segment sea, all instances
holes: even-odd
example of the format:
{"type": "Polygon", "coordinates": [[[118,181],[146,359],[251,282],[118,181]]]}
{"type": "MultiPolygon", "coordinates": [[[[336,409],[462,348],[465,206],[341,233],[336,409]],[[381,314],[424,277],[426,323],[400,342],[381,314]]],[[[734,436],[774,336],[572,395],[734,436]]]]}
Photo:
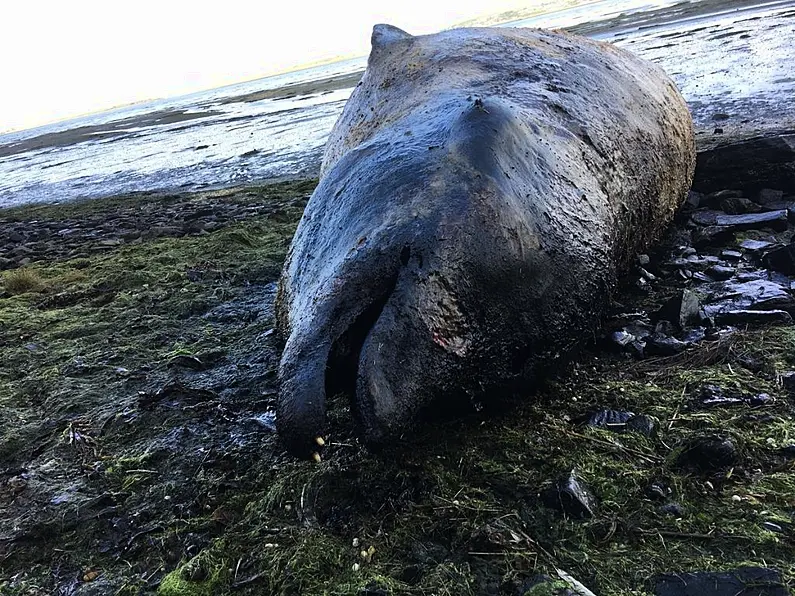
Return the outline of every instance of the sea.
{"type": "MultiPolygon", "coordinates": [[[[250,94],[309,82],[342,77],[365,70],[366,57],[362,57],[177,97],[137,104],[30,129],[0,135],[0,207],[34,203],[52,203],[146,191],[176,192],[256,183],[268,180],[316,176],[325,142],[353,87],[333,90],[315,89],[312,93],[282,96],[251,101],[250,94]]],[[[509,23],[504,26],[560,28],[681,4],[679,0],[605,0],[509,23]]]]}

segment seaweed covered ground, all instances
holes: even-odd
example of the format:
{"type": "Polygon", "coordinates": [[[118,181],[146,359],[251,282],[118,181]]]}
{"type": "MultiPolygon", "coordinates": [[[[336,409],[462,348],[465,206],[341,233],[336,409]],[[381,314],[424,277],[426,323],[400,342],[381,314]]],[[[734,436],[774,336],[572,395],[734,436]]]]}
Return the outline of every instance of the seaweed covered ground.
{"type": "MultiPolygon", "coordinates": [[[[4,237],[0,307],[0,594],[43,595],[409,594],[424,595],[538,594],[531,578],[567,573],[599,595],[653,593],[658,574],[758,566],[777,569],[784,584],[795,583],[795,398],[785,385],[795,365],[795,327],[736,322],[680,345],[663,338],[640,359],[618,332],[596,340],[543,388],[508,407],[426,429],[410,441],[378,455],[362,450],[352,432],[345,398],[336,397],[322,463],[294,460],[281,451],[273,427],[279,350],[271,316],[275,281],[313,181],[192,194],[151,195],[0,211],[4,237]]],[[[705,268],[752,268],[753,256],[740,241],[788,241],[792,231],[750,230],[695,249],[682,243],[682,227],[629,278],[607,327],[652,311],[690,287],[706,303],[705,268]]]]}

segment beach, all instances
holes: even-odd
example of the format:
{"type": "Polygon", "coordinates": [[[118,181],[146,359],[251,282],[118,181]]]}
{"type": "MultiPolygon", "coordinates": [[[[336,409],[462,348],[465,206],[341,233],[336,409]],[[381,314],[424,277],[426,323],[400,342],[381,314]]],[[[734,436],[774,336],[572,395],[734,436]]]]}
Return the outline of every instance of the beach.
{"type": "Polygon", "coordinates": [[[725,593],[787,594],[795,584],[795,275],[787,262],[795,221],[795,2],[709,2],[660,6],[592,21],[556,14],[570,30],[632,49],[663,66],[680,86],[694,116],[699,157],[694,189],[663,241],[633,264],[601,329],[538,393],[426,430],[380,454],[364,450],[352,429],[350,406],[341,395],[331,399],[331,434],[319,464],[286,455],[274,431],[280,349],[272,311],[276,284],[292,235],[315,185],[323,143],[364,65],[354,60],[316,75],[290,74],[274,88],[251,84],[155,106],[131,106],[118,113],[0,138],[0,228],[0,345],[3,355],[0,367],[0,593],[34,595],[430,594],[513,595],[560,593],[571,576],[597,594],[672,594],[671,585],[723,586],[725,593]],[[655,312],[673,308],[679,314],[694,298],[715,324],[690,333],[654,326],[655,312]]]}

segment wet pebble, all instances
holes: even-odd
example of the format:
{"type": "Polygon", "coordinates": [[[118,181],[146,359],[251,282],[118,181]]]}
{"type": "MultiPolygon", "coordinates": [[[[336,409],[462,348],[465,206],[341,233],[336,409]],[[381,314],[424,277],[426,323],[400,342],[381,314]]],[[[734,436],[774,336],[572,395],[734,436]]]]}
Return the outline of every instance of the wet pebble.
{"type": "Polygon", "coordinates": [[[727,468],[735,464],[739,457],[737,448],[731,439],[715,435],[704,435],[693,438],[684,445],[676,461],[679,466],[685,468],[694,468],[703,472],[709,472],[727,468]]]}
{"type": "Polygon", "coordinates": [[[646,343],[645,352],[650,355],[665,356],[671,356],[680,353],[686,349],[688,344],[668,335],[662,333],[656,332],[646,339],[646,343]]]}
{"type": "Polygon", "coordinates": [[[655,314],[655,320],[669,321],[679,328],[682,329],[698,323],[700,320],[701,307],[697,295],[691,291],[686,289],[679,292],[667,301],[663,305],[655,314]]]}
{"type": "Polygon", "coordinates": [[[548,507],[559,511],[569,516],[581,519],[591,518],[595,513],[597,504],[596,499],[587,485],[572,472],[557,481],[555,485],[542,492],[541,497],[544,504],[548,507]]]}
{"type": "Polygon", "coordinates": [[[791,325],[793,322],[791,315],[786,311],[780,310],[769,310],[762,311],[740,309],[716,313],[715,318],[716,323],[720,325],[734,325],[738,326],[749,325],[791,325]]]}
{"type": "Polygon", "coordinates": [[[715,265],[706,270],[706,274],[714,280],[723,281],[730,279],[735,275],[735,269],[725,266],[719,265],[715,265]]]}
{"type": "Polygon", "coordinates": [[[720,207],[725,213],[735,215],[751,213],[757,213],[762,211],[762,207],[758,204],[744,197],[733,197],[725,199],[720,202],[720,207]]]}
{"type": "Polygon", "coordinates": [[[765,266],[775,271],[788,275],[795,275],[795,243],[790,244],[773,250],[765,254],[763,258],[763,262],[765,266]]]}
{"type": "Polygon", "coordinates": [[[659,512],[663,514],[672,516],[677,517],[683,517],[685,514],[685,510],[683,506],[675,502],[671,502],[663,505],[658,508],[659,512]]]}
{"type": "Polygon", "coordinates": [[[789,590],[783,582],[781,573],[775,569],[759,567],[742,567],[737,569],[715,572],[700,571],[692,572],[676,572],[657,575],[653,580],[654,587],[653,592],[654,596],[736,596],[740,595],[769,596],[789,596],[789,590]]]}

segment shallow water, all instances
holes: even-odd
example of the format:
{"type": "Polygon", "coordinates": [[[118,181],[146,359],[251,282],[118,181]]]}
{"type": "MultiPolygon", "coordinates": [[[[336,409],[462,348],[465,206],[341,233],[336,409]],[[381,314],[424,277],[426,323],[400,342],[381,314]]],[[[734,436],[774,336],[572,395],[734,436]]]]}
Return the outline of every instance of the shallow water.
{"type": "MultiPolygon", "coordinates": [[[[55,202],[139,191],[195,189],[240,184],[271,178],[312,176],[317,173],[322,147],[352,88],[339,88],[338,84],[304,86],[309,81],[341,78],[364,69],[366,58],[358,59],[171,99],[149,102],[29,130],[0,135],[0,207],[33,202],[55,202]],[[251,93],[297,85],[286,96],[252,100],[251,93]]],[[[795,0],[767,2],[709,2],[676,3],[670,0],[608,0],[508,24],[512,26],[566,27],[592,37],[616,43],[660,64],[675,80],[691,106],[701,138],[734,132],[742,128],[764,128],[792,117],[795,99],[795,0]]]]}

